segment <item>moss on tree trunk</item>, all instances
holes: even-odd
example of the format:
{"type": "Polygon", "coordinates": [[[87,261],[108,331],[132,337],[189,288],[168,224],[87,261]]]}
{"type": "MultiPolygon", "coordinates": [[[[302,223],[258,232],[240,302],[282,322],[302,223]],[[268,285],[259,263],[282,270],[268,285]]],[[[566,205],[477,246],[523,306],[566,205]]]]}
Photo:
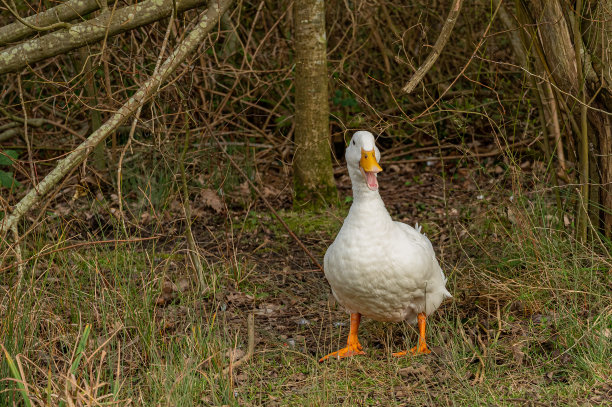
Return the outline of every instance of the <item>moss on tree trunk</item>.
{"type": "Polygon", "coordinates": [[[293,163],[294,177],[294,207],[303,208],[315,208],[337,202],[337,192],[332,169],[329,130],[329,114],[327,76],[325,19],[324,0],[297,0],[293,6],[295,30],[295,48],[296,56],[295,79],[295,137],[296,149],[293,163]]]}

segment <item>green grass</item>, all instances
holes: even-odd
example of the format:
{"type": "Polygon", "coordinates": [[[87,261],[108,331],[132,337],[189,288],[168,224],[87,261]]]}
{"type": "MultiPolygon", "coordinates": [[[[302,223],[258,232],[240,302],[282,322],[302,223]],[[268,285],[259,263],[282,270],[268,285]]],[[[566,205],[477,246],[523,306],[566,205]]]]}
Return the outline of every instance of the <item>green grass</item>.
{"type": "MultiPolygon", "coordinates": [[[[337,406],[374,405],[522,405],[533,400],[538,405],[585,405],[612,374],[612,310],[610,294],[610,260],[604,254],[611,247],[581,246],[546,216],[547,207],[518,201],[514,207],[517,216],[510,222],[501,211],[492,210],[473,217],[466,237],[455,239],[454,249],[461,261],[445,265],[454,299],[445,303],[428,321],[428,340],[436,355],[395,359],[389,355],[416,343],[414,326],[364,321],[359,334],[368,355],[319,365],[317,358],[343,345],[347,332],[347,316],[339,306],[328,302],[328,288],[321,274],[302,271],[293,252],[288,238],[269,252],[250,254],[239,250],[208,256],[205,266],[211,289],[199,292],[195,276],[180,244],[166,245],[134,241],[113,245],[85,246],[44,256],[27,264],[21,291],[11,290],[17,276],[15,268],[4,274],[0,299],[0,335],[6,352],[0,360],[0,405],[59,404],[165,406],[222,405],[337,406]],[[251,360],[228,372],[231,349],[247,350],[246,318],[255,312],[255,353],[251,360]],[[178,282],[185,278],[190,286],[162,305],[157,304],[164,281],[178,282]],[[295,323],[304,317],[308,324],[295,323]]],[[[344,213],[301,214],[283,211],[282,215],[299,236],[323,248],[331,241],[344,213]]],[[[285,231],[274,225],[270,214],[252,211],[239,220],[247,231],[281,240],[285,231]]],[[[45,237],[30,246],[41,251],[45,237]]]]}
{"type": "MultiPolygon", "coordinates": [[[[342,221],[348,212],[349,206],[338,208],[332,208],[322,212],[297,211],[280,210],[279,214],[292,231],[299,235],[325,234],[329,237],[334,236],[342,225],[342,221]]],[[[266,225],[276,238],[287,234],[286,229],[276,221],[272,213],[251,211],[244,220],[243,226],[246,231],[256,231],[259,225],[266,225]]]]}

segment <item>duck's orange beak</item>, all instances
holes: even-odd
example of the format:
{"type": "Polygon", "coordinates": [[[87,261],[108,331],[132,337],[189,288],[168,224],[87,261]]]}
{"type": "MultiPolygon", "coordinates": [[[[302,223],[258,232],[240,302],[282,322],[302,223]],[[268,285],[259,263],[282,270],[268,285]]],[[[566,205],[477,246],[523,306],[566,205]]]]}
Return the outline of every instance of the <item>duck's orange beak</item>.
{"type": "Polygon", "coordinates": [[[374,149],[370,151],[365,151],[362,147],[361,152],[360,167],[367,173],[377,173],[383,171],[381,167],[376,160],[375,150],[374,149]]]}

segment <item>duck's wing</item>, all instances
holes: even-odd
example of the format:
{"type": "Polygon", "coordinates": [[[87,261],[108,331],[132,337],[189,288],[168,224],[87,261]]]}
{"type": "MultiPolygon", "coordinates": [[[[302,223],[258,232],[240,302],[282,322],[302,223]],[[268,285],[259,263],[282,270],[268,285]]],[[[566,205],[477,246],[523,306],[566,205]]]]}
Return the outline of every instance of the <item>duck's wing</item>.
{"type": "Polygon", "coordinates": [[[422,246],[424,250],[426,250],[431,259],[434,268],[438,270],[445,285],[447,280],[437,260],[433,246],[431,242],[425,234],[421,233],[421,226],[417,223],[414,228],[402,222],[395,221],[394,223],[396,227],[403,231],[408,238],[416,244],[422,246]]]}

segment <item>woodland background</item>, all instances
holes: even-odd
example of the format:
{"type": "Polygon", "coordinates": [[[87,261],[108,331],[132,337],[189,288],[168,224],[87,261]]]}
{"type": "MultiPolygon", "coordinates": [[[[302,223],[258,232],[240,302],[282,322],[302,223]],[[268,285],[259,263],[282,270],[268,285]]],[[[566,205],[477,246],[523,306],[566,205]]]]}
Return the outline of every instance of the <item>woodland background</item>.
{"type": "Polygon", "coordinates": [[[612,277],[612,152],[611,117],[612,1],[523,0],[513,1],[263,1],[135,0],[0,1],[0,405],[592,405],[612,402],[612,277]],[[381,194],[394,219],[421,224],[435,247],[453,295],[431,319],[432,356],[394,360],[389,354],[417,337],[412,326],[367,321],[362,329],[368,356],[321,365],[317,359],[346,339],[345,311],[334,301],[318,263],[339,229],[351,203],[350,181],[343,162],[344,145],[355,130],[372,130],[382,153],[381,194]],[[435,51],[439,55],[410,93],[403,89],[435,51]]]}

